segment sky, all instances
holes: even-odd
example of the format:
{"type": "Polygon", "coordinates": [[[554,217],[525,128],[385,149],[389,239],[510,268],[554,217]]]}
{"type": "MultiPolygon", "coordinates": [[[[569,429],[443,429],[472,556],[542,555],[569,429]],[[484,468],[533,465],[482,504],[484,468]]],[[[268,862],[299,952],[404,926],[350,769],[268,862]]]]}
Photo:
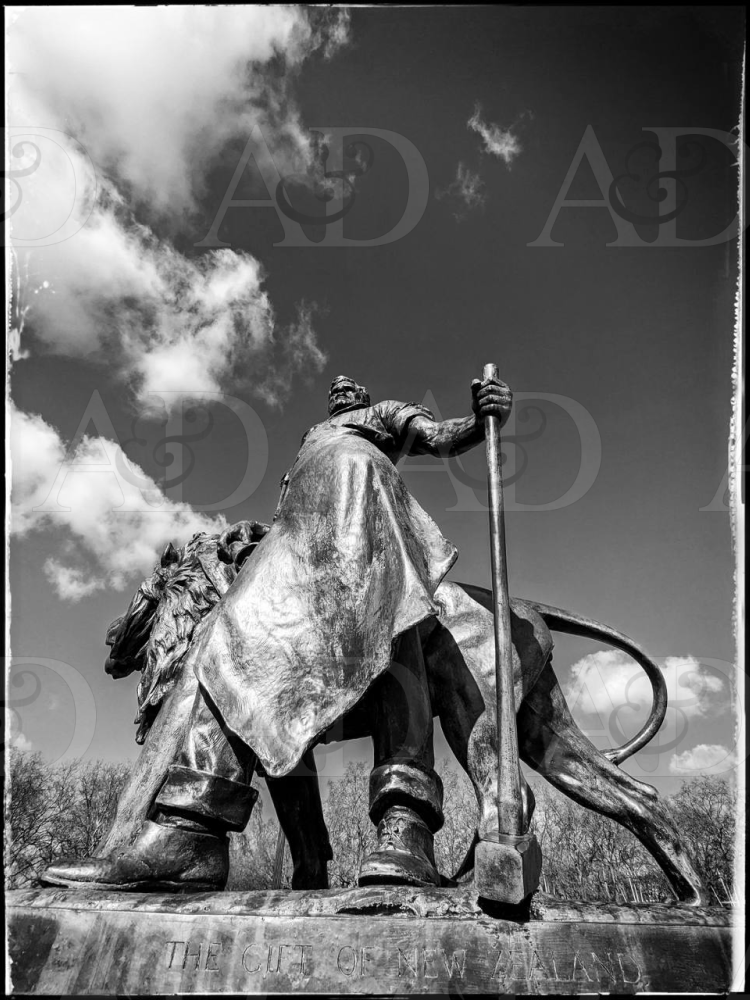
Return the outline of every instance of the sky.
{"type": "MultiPolygon", "coordinates": [[[[13,266],[9,384],[14,493],[9,562],[12,664],[8,692],[13,741],[54,761],[79,756],[134,760],[135,677],[114,682],[103,673],[105,628],[122,612],[166,542],[247,518],[271,522],[281,481],[307,428],[325,418],[328,384],[341,373],[366,384],[373,398],[425,402],[440,419],[469,413],[471,381],[492,361],[515,393],[514,414],[506,430],[507,542],[511,594],[584,614],[633,636],[663,667],[673,707],[657,740],[625,766],[632,774],[671,792],[686,775],[731,772],[736,759],[735,560],[725,486],[732,402],[734,300],[737,277],[737,167],[730,134],[739,119],[743,24],[738,8],[679,7],[225,8],[69,8],[22,9],[9,13],[9,119],[14,139],[10,196],[13,266]]],[[[553,665],[580,724],[602,748],[637,729],[648,701],[638,670],[628,658],[589,641],[557,636],[553,665]]],[[[403,460],[407,486],[461,553],[449,578],[489,586],[489,544],[482,448],[455,465],[424,458],[403,460]]],[[[363,741],[324,752],[326,775],[371,752],[363,741]]]]}

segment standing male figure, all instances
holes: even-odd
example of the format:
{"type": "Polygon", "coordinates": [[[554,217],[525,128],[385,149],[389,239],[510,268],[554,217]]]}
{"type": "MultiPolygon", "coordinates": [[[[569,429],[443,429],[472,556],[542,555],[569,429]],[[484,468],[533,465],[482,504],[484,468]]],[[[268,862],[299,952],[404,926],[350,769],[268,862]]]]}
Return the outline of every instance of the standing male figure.
{"type": "Polygon", "coordinates": [[[394,465],[402,455],[456,456],[484,441],[484,419],[491,414],[506,422],[513,401],[509,387],[495,378],[472,382],[472,416],[437,422],[424,406],[387,400],[372,406],[366,388],[341,375],[330,386],[327,419],[305,433],[296,461],[288,474],[274,523],[221,602],[210,612],[185,661],[199,681],[187,743],[157,795],[151,815],[133,846],[113,857],[64,865],[65,883],[137,888],[211,887],[226,879],[226,833],[245,826],[256,795],[249,782],[258,759],[270,780],[292,773],[306,753],[335,723],[353,711],[367,713],[374,739],[375,763],[370,786],[370,815],[378,827],[378,847],[364,863],[359,880],[438,884],[432,837],[442,824],[442,789],[434,771],[432,713],[417,625],[440,611],[433,594],[459,554],[409,492],[394,465]]]}

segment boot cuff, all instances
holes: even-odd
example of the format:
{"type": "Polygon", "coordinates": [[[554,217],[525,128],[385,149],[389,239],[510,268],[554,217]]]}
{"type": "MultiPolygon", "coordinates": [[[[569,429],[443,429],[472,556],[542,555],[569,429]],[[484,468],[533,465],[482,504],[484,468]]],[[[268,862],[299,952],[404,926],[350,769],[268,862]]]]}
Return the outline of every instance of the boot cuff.
{"type": "Polygon", "coordinates": [[[387,810],[394,806],[401,805],[413,810],[423,819],[430,831],[434,833],[442,827],[444,820],[442,808],[443,796],[442,781],[435,771],[419,769],[411,765],[396,763],[375,768],[370,774],[370,817],[374,823],[378,824],[387,810]]]}
{"type": "Polygon", "coordinates": [[[154,807],[166,810],[180,811],[211,827],[218,826],[230,831],[241,831],[246,826],[258,795],[257,789],[210,773],[178,765],[171,765],[167,777],[155,799],[154,807]]]}

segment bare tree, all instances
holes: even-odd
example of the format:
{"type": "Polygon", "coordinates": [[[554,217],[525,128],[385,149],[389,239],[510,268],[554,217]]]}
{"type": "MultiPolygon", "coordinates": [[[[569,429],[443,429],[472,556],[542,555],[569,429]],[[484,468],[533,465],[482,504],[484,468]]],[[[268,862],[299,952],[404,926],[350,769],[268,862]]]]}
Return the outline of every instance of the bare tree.
{"type": "MultiPolygon", "coordinates": [[[[635,902],[671,901],[674,897],[665,877],[649,853],[631,833],[607,818],[582,808],[549,786],[539,784],[534,787],[537,803],[533,826],[544,855],[543,890],[559,897],[594,901],[635,902]]],[[[735,837],[736,793],[728,783],[715,777],[702,776],[684,781],[679,792],[666,800],[680,831],[684,845],[715,902],[724,903],[733,898],[732,881],[735,837]]]]}
{"type": "Polygon", "coordinates": [[[85,762],[80,762],[75,772],[75,795],[66,819],[64,836],[68,839],[71,856],[90,856],[108,831],[115,813],[118,800],[128,776],[128,769],[125,765],[93,760],[85,762]]]}
{"type": "Polygon", "coordinates": [[[44,842],[48,825],[58,805],[51,800],[49,784],[49,771],[40,753],[29,754],[11,746],[6,753],[5,762],[6,794],[6,820],[5,859],[6,885],[13,887],[26,884],[33,879],[44,859],[44,842]]]}
{"type": "MultiPolygon", "coordinates": [[[[243,832],[230,835],[230,873],[226,888],[232,890],[269,889],[273,887],[276,850],[279,829],[279,825],[272,808],[268,809],[262,798],[259,798],[247,827],[243,832]]],[[[282,887],[291,887],[291,860],[287,846],[285,852],[284,864],[282,872],[282,887]]]]}
{"type": "Polygon", "coordinates": [[[648,902],[667,901],[673,898],[667,882],[658,866],[638,840],[621,826],[598,814],[584,809],[548,785],[533,785],[537,804],[532,825],[540,844],[544,859],[542,889],[549,894],[563,898],[593,901],[632,902],[648,902]]]}
{"type": "Polygon", "coordinates": [[[670,802],[685,845],[690,852],[699,874],[718,902],[726,902],[734,899],[733,884],[733,869],[735,856],[737,795],[736,788],[724,779],[707,775],[684,780],[679,792],[672,796],[670,802]]]}
{"type": "Polygon", "coordinates": [[[465,772],[456,768],[449,758],[443,758],[436,767],[442,779],[444,790],[444,825],[435,837],[435,854],[437,869],[444,875],[450,877],[461,865],[472,842],[476,828],[478,808],[475,792],[465,772]]]}
{"type": "MultiPolygon", "coordinates": [[[[75,761],[52,766],[39,754],[12,748],[6,753],[6,883],[10,888],[31,884],[45,867],[62,856],[80,857],[91,854],[108,830],[114,816],[117,800],[130,770],[129,764],[75,761]]],[[[622,902],[671,901],[673,895],[659,867],[635,837],[616,823],[581,807],[547,784],[534,783],[537,808],[532,823],[544,855],[542,890],[562,898],[622,902]]],[[[736,831],[736,790],[723,779],[705,776],[684,781],[680,790],[668,800],[687,848],[703,880],[718,903],[735,899],[732,882],[736,831]]],[[[361,863],[376,844],[375,829],[368,815],[369,766],[360,762],[348,764],[343,775],[324,784],[324,812],[335,857],[329,868],[331,887],[355,886],[361,863]]],[[[279,825],[271,807],[260,800],[245,831],[230,838],[230,890],[272,888],[279,825]]],[[[435,839],[436,862],[442,874],[451,875],[463,861],[476,829],[477,805],[468,777],[446,758],[437,766],[443,779],[445,824],[435,839]]],[[[282,887],[291,886],[292,864],[287,846],[282,873],[282,887]]]]}
{"type": "Polygon", "coordinates": [[[8,793],[6,800],[6,818],[9,835],[6,839],[6,882],[9,887],[22,886],[34,881],[42,870],[56,859],[64,856],[81,857],[92,853],[112,822],[118,797],[129,773],[129,765],[104,763],[100,761],[73,761],[54,766],[45,761],[40,753],[30,754],[12,747],[6,756],[6,778],[8,793]]]}
{"type": "Polygon", "coordinates": [[[334,855],[333,862],[328,865],[331,887],[344,887],[356,885],[361,862],[376,846],[375,829],[369,817],[369,778],[370,768],[363,762],[349,762],[340,778],[328,779],[327,795],[324,802],[324,814],[334,855]]]}
{"type": "MultiPolygon", "coordinates": [[[[341,777],[327,780],[322,789],[324,796],[324,813],[334,856],[328,868],[331,888],[356,886],[361,863],[376,845],[376,830],[369,817],[369,767],[363,762],[350,762],[341,777]]],[[[445,799],[445,823],[435,840],[436,861],[440,872],[450,875],[462,862],[473,837],[476,821],[476,799],[468,778],[446,759],[437,766],[444,781],[445,799]]],[[[271,888],[273,884],[273,872],[278,824],[274,815],[259,803],[245,832],[231,837],[230,856],[230,877],[227,887],[236,889],[271,888]]],[[[292,868],[288,846],[284,858],[282,887],[290,887],[292,868]]]]}

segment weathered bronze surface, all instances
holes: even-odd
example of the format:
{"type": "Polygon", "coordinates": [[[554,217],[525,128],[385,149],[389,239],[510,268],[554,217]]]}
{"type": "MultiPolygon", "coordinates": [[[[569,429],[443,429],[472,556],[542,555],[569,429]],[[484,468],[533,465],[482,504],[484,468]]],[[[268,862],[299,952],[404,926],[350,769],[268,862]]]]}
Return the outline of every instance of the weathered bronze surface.
{"type": "Polygon", "coordinates": [[[495,900],[518,906],[538,889],[542,867],[542,854],[536,837],[531,834],[505,835],[500,833],[496,842],[481,839],[475,848],[474,869],[474,888],[480,898],[495,900]]]}
{"type": "MultiPolygon", "coordinates": [[[[491,564],[495,639],[496,693],[496,716],[498,732],[498,792],[499,828],[501,835],[516,837],[521,836],[525,830],[522,790],[522,777],[520,772],[516,722],[516,710],[513,697],[513,643],[505,539],[504,495],[502,469],[500,423],[493,415],[485,419],[487,453],[491,564]]],[[[484,378],[498,378],[498,369],[493,363],[484,367],[484,378]]]]}
{"type": "MultiPolygon", "coordinates": [[[[505,536],[505,515],[501,452],[501,424],[496,416],[487,416],[485,423],[488,482],[495,661],[496,737],[498,758],[497,775],[498,834],[496,838],[480,840],[476,847],[474,880],[476,891],[485,898],[518,905],[539,888],[542,862],[541,850],[533,833],[528,832],[525,803],[528,799],[520,766],[514,693],[512,616],[508,582],[505,536]]],[[[498,370],[494,364],[487,364],[483,373],[485,378],[498,378],[498,370]]]]}
{"type": "MultiPolygon", "coordinates": [[[[613,629],[571,613],[516,599],[512,600],[514,641],[514,695],[517,707],[521,758],[581,804],[611,816],[636,833],[664,868],[680,897],[696,900],[700,882],[679,845],[679,838],[666,810],[651,787],[622,772],[608,758],[623,760],[646,742],[660,725],[664,714],[663,681],[656,665],[627,637],[613,629]],[[641,734],[629,741],[625,753],[615,750],[602,754],[580,732],[569,712],[548,657],[552,644],[549,628],[608,642],[630,653],[646,668],[655,690],[655,707],[641,734]]],[[[479,800],[479,833],[485,840],[497,833],[494,703],[494,638],[491,613],[491,596],[486,589],[444,582],[436,592],[442,617],[420,625],[432,710],[438,716],[454,753],[473,781],[479,800]]],[[[174,687],[168,694],[119,803],[114,825],[97,853],[103,856],[134,841],[171,764],[184,742],[198,680],[190,670],[180,669],[173,676],[174,687]]],[[[289,776],[268,783],[283,827],[289,834],[294,864],[314,878],[326,866],[321,858],[327,841],[313,807],[319,796],[316,781],[289,776]]],[[[147,615],[169,618],[173,614],[172,599],[182,600],[185,590],[180,586],[173,595],[167,587],[160,604],[133,612],[138,620],[121,619],[121,639],[113,648],[125,672],[129,648],[126,635],[148,635],[147,615]]],[[[216,536],[205,536],[206,542],[185,547],[183,568],[217,577],[216,536]]],[[[331,739],[366,735],[372,720],[367,713],[355,713],[330,734],[331,739]]],[[[156,632],[162,636],[176,630],[165,621],[156,632]]]]}
{"type": "MultiPolygon", "coordinates": [[[[388,400],[371,406],[353,401],[340,383],[333,386],[332,404],[343,401],[328,418],[308,431],[290,473],[274,524],[221,603],[213,609],[199,640],[191,647],[187,668],[195,671],[223,719],[256,752],[267,775],[278,778],[292,770],[308,747],[361,699],[374,680],[391,666],[393,640],[440,610],[433,599],[436,588],[457,558],[457,551],[409,493],[394,465],[399,456],[424,452],[420,421],[432,429],[438,427],[425,407],[388,400]]],[[[468,428],[450,435],[456,453],[477,442],[468,428]]]]}
{"type": "MultiPolygon", "coordinates": [[[[252,803],[250,776],[256,766],[266,775],[295,859],[295,886],[323,886],[329,850],[313,766],[305,776],[298,767],[316,741],[372,735],[375,755],[369,815],[379,827],[379,847],[363,866],[364,881],[439,882],[431,857],[432,836],[442,823],[442,789],[433,768],[432,718],[438,715],[451,748],[473,781],[479,804],[477,841],[513,848],[502,873],[497,851],[484,850],[479,878],[490,898],[492,871],[503,899],[516,901],[520,887],[533,888],[532,853],[503,842],[504,793],[498,786],[497,666],[508,672],[522,758],[576,800],[619,821],[638,836],[662,866],[679,899],[699,903],[700,884],[657,793],[614,766],[650,740],[662,722],[666,702],[663,679],[656,665],[625,636],[577,616],[524,601],[511,602],[512,663],[497,664],[492,597],[486,590],[441,582],[457,553],[407,491],[394,466],[400,454],[458,454],[483,440],[485,418],[506,419],[511,392],[494,377],[473,384],[473,416],[436,423],[422,406],[389,401],[371,406],[365,389],[343,376],[331,385],[328,420],[309,430],[285,483],[273,527],[246,521],[217,540],[198,535],[180,554],[169,545],[153,578],[141,587],[126,616],[111,627],[108,669],[115,677],[139,668],[139,738],[149,735],[111,833],[98,853],[101,863],[48,871],[54,884],[116,884],[115,871],[138,871],[144,819],[219,839],[246,823],[252,803]],[[583,735],[571,717],[550,665],[551,627],[608,641],[633,655],[650,677],[656,700],[648,724],[626,746],[601,754],[583,735]]],[[[534,799],[523,783],[519,837],[527,832],[534,799]]],[[[162,870],[153,888],[170,881],[162,870]]],[[[175,871],[172,884],[190,883],[175,871]]]]}
{"type": "Polygon", "coordinates": [[[375,887],[337,891],[174,895],[105,893],[54,890],[18,891],[9,894],[9,943],[13,992],[36,995],[260,994],[301,993],[392,995],[417,994],[554,994],[667,992],[724,993],[731,987],[730,915],[726,910],[670,906],[623,906],[561,903],[538,895],[525,923],[481,911],[471,887],[455,890],[375,887]]]}
{"type": "Polygon", "coordinates": [[[161,821],[157,823],[147,819],[140,824],[134,844],[111,853],[104,857],[61,861],[50,867],[47,878],[55,884],[79,887],[85,882],[88,889],[130,892],[174,892],[183,891],[202,892],[224,889],[229,869],[228,844],[225,837],[216,837],[161,821]]]}
{"type": "MultiPolygon", "coordinates": [[[[376,877],[381,854],[384,868],[402,867],[399,881],[440,882],[431,857],[431,837],[442,824],[442,789],[434,768],[431,705],[417,624],[438,613],[433,592],[458,553],[407,491],[394,465],[402,453],[458,454],[483,440],[483,420],[489,415],[504,420],[510,410],[510,390],[495,378],[472,386],[472,416],[436,423],[424,406],[388,401],[371,406],[366,390],[344,376],[331,384],[327,420],[308,431],[294,466],[287,475],[274,523],[255,558],[247,561],[219,604],[211,586],[192,622],[179,615],[179,637],[192,633],[186,669],[194,670],[200,683],[183,743],[153,803],[151,820],[225,838],[239,817],[214,801],[229,781],[237,787],[237,798],[250,803],[249,774],[258,763],[270,780],[291,775],[311,745],[351,708],[366,699],[377,724],[372,727],[376,773],[389,772],[369,806],[372,820],[391,832],[368,860],[366,877],[376,877]],[[408,848],[423,825],[429,842],[424,851],[408,848]],[[392,811],[405,796],[410,810],[397,818],[392,811]],[[195,634],[195,619],[210,606],[204,627],[195,634]]],[[[141,738],[173,679],[163,649],[157,657],[147,651],[139,693],[141,738]]],[[[80,881],[94,886],[113,882],[104,864],[80,863],[80,881]]],[[[56,884],[75,884],[74,865],[51,867],[45,875],[56,884]]],[[[235,561],[251,547],[228,537],[221,540],[227,562],[235,561]]],[[[111,864],[119,871],[137,869],[139,860],[131,849],[111,864]]],[[[120,626],[114,625],[109,670],[117,672],[120,626]]],[[[166,549],[159,578],[173,571],[175,550],[166,549]]],[[[154,592],[143,587],[137,606],[154,604],[154,592]]]]}

